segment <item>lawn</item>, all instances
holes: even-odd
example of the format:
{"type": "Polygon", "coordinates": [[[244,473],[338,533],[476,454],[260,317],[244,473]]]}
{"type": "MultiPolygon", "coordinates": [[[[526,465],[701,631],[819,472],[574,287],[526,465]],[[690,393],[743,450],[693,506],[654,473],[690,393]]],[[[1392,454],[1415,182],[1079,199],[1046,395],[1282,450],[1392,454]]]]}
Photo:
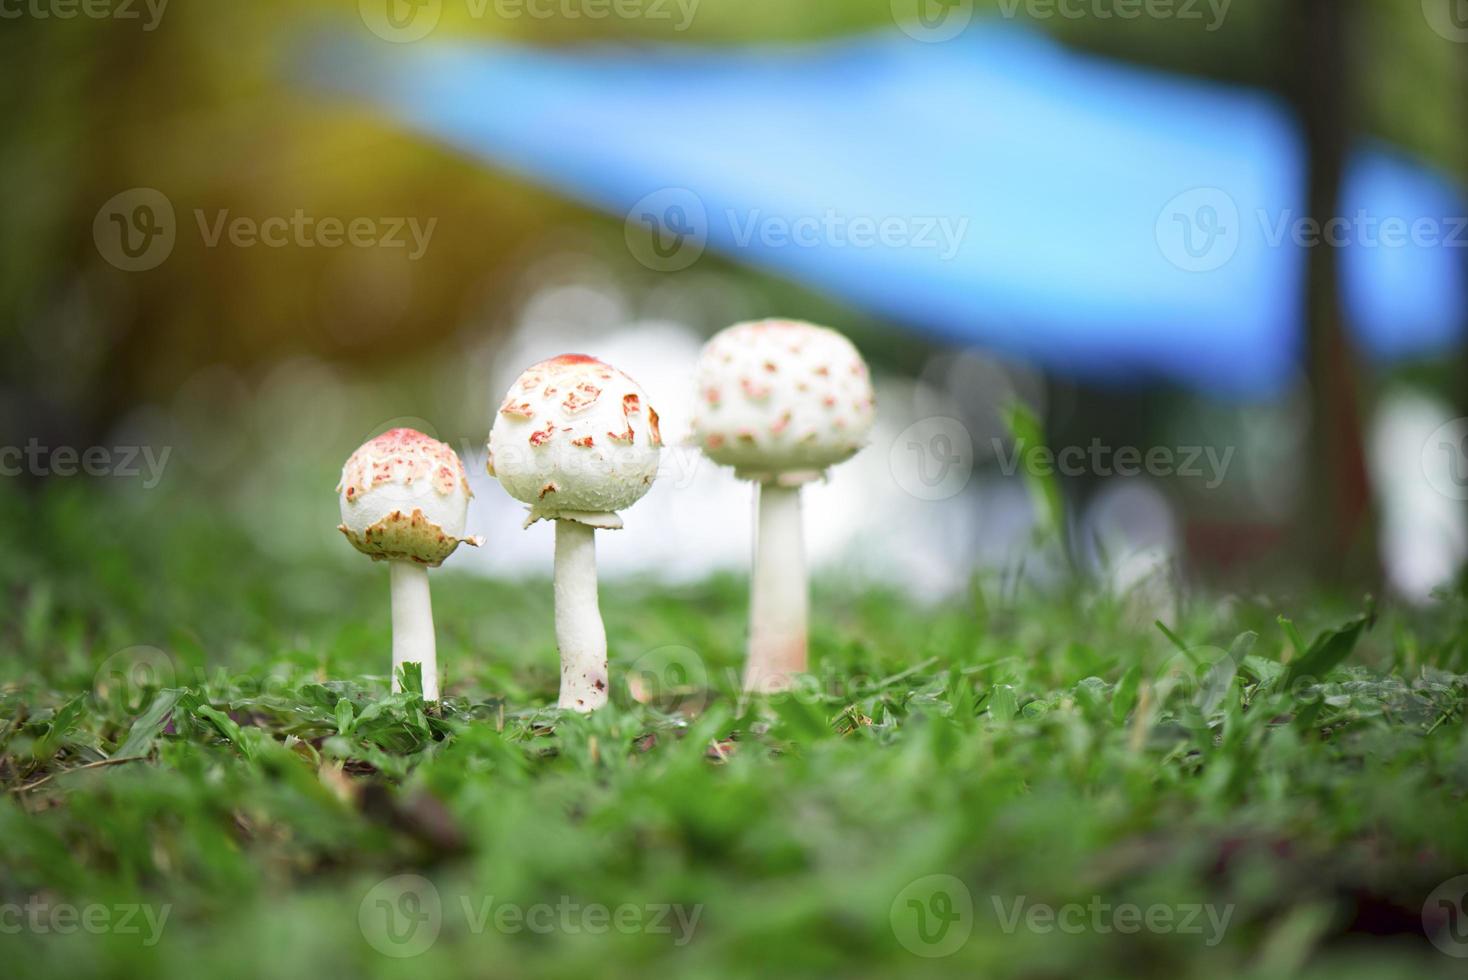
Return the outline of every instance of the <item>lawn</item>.
{"type": "Polygon", "coordinates": [[[814,592],[813,681],[793,694],[750,702],[737,692],[746,592],[733,578],[669,588],[636,582],[606,583],[602,595],[614,666],[614,705],[588,718],[558,715],[549,582],[495,582],[444,572],[433,583],[447,700],[431,711],[416,694],[388,695],[388,585],[382,567],[330,555],[284,564],[245,529],[196,504],[167,504],[168,517],[81,483],[0,500],[0,582],[8,611],[0,635],[0,940],[9,976],[546,976],[1399,977],[1461,976],[1464,964],[1429,943],[1423,924],[1465,927],[1436,888],[1468,872],[1468,741],[1462,725],[1468,666],[1468,600],[1452,594],[1422,612],[1311,596],[1193,595],[1165,604],[1092,586],[1039,589],[1004,578],[976,581],[961,599],[932,603],[826,580],[814,592]]]}

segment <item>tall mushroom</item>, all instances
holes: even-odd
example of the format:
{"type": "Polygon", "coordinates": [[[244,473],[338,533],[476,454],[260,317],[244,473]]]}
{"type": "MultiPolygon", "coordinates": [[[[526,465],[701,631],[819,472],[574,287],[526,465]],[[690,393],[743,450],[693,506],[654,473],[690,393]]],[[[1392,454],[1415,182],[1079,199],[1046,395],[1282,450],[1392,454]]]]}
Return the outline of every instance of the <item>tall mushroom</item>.
{"type": "Polygon", "coordinates": [[[378,561],[389,561],[393,637],[392,690],[401,690],[399,671],[404,663],[421,664],[424,699],[439,700],[439,682],[427,567],[437,567],[462,543],[478,546],[478,538],[462,537],[471,494],[461,459],[449,446],[415,430],[398,427],[373,438],[356,450],[346,462],[338,487],[342,524],[338,527],[356,549],[378,561]]]}
{"type": "Polygon", "coordinates": [[[530,366],[514,383],[498,411],[488,442],[488,468],[511,496],[529,505],[526,527],[539,520],[555,520],[555,631],[561,658],[560,708],[586,712],[605,705],[608,696],[607,643],[598,603],[594,530],[622,528],[619,513],[646,494],[657,475],[662,444],[657,416],[640,387],[626,375],[589,355],[567,354],[530,366]]]}
{"type": "Polygon", "coordinates": [[[719,464],[733,466],[737,477],[758,483],[749,644],[744,683],[747,691],[771,692],[789,688],[793,675],[807,670],[808,585],[803,542],[800,492],[803,484],[824,477],[826,469],[851,457],[863,447],[875,417],[874,395],[867,366],[851,341],[831,329],[796,321],[771,319],[734,325],[715,335],[702,350],[696,374],[697,392],[693,424],[694,437],[706,455],[719,464]]]}

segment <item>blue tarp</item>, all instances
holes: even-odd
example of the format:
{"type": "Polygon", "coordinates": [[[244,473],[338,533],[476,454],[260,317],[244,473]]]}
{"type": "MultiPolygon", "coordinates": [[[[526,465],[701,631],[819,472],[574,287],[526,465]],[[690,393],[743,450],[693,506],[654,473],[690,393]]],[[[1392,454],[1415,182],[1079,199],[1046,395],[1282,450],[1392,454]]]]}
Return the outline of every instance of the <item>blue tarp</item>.
{"type": "MultiPolygon", "coordinates": [[[[326,65],[327,83],[368,98],[410,127],[629,222],[634,250],[652,264],[687,262],[701,247],[830,293],[903,326],[1088,377],[1165,378],[1217,393],[1264,394],[1289,381],[1298,363],[1305,238],[1302,144],[1293,115],[1266,93],[1200,82],[1081,55],[1013,25],[985,25],[943,44],[920,44],[898,33],[814,45],[738,48],[600,46],[549,50],[494,43],[433,41],[379,47],[326,65]],[[660,224],[662,252],[637,239],[636,225],[660,224]]],[[[1378,360],[1430,353],[1457,341],[1465,311],[1463,204],[1449,181],[1385,148],[1362,147],[1351,160],[1341,213],[1346,307],[1361,348],[1378,360]]]]}

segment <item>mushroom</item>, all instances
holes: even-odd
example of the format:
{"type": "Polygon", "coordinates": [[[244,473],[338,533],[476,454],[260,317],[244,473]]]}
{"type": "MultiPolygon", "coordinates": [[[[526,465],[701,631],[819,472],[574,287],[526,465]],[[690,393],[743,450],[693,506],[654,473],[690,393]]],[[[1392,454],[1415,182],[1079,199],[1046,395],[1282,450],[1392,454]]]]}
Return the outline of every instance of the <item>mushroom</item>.
{"type": "Polygon", "coordinates": [[[618,513],[647,493],[657,475],[662,444],[658,417],[640,387],[629,376],[590,356],[569,353],[531,366],[513,383],[498,412],[488,439],[488,469],[510,495],[530,506],[525,528],[539,520],[555,520],[555,630],[561,661],[559,708],[588,712],[604,705],[608,699],[607,641],[598,603],[594,530],[622,528],[618,513]]]}
{"type": "Polygon", "coordinates": [[[478,546],[478,538],[462,537],[471,493],[460,457],[447,445],[413,429],[394,428],[370,440],[354,452],[344,466],[338,487],[342,524],[338,527],[356,549],[378,561],[389,561],[393,637],[392,690],[401,690],[400,667],[407,662],[421,664],[424,700],[439,700],[439,682],[427,567],[437,567],[462,543],[478,546]]]}
{"type": "Polygon", "coordinates": [[[745,690],[768,693],[789,688],[794,675],[807,670],[808,585],[804,554],[800,493],[803,484],[824,477],[826,469],[851,457],[864,446],[875,417],[874,395],[867,366],[852,343],[834,330],[802,322],[773,319],[734,325],[715,335],[702,350],[696,374],[697,389],[693,425],[693,437],[710,460],[734,467],[736,477],[758,483],[749,644],[744,682],[745,690]]]}

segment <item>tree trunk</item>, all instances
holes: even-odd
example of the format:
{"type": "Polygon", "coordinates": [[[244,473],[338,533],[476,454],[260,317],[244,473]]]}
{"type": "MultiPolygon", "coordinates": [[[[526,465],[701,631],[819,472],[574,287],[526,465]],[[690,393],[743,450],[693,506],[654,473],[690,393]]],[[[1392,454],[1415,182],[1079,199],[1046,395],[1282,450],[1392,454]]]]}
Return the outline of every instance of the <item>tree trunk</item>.
{"type": "MultiPolygon", "coordinates": [[[[1341,299],[1340,249],[1322,240],[1307,250],[1303,318],[1305,326],[1305,369],[1310,390],[1311,419],[1305,464],[1308,468],[1298,509],[1297,530],[1316,579],[1328,585],[1373,587],[1381,580],[1374,512],[1366,459],[1358,368],[1347,332],[1341,299]]],[[[1353,128],[1351,81],[1357,76],[1350,65],[1357,0],[1294,0],[1289,49],[1285,53],[1293,73],[1292,95],[1302,122],[1305,145],[1308,214],[1321,228],[1339,213],[1344,171],[1353,128]]]]}

